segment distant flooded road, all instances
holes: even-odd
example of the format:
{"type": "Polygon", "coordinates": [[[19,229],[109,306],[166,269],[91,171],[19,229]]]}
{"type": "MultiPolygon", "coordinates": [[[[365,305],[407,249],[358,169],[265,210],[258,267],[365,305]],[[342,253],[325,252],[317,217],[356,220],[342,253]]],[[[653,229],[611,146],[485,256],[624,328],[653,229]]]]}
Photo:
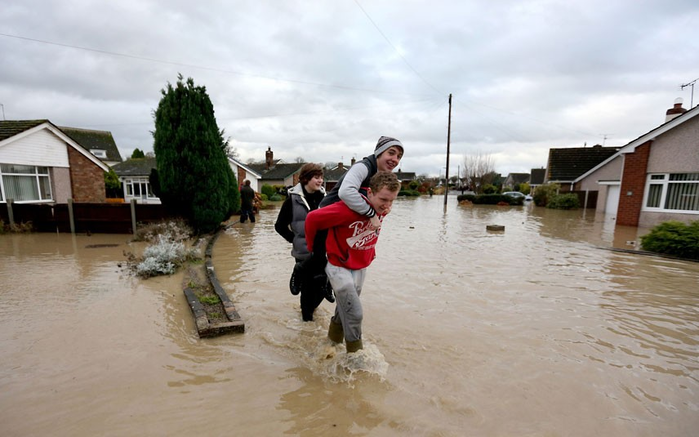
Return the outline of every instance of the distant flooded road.
{"type": "Polygon", "coordinates": [[[234,225],[216,241],[213,260],[217,274],[246,323],[246,334],[200,340],[181,289],[182,275],[141,280],[129,276],[118,267],[130,247],[129,236],[111,235],[75,236],[50,234],[0,235],[0,436],[250,435],[487,436],[689,436],[699,429],[699,263],[606,250],[600,247],[633,248],[639,237],[637,229],[617,227],[590,212],[549,210],[528,205],[521,207],[458,206],[452,197],[445,214],[442,197],[397,200],[382,230],[375,261],[369,269],[362,296],[366,351],[357,363],[327,343],[325,336],[333,305],[323,302],[313,323],[301,323],[298,298],[289,294],[290,246],[272,229],[278,209],[263,210],[256,224],[234,225]],[[489,224],[505,225],[505,232],[487,232],[489,224]]]}

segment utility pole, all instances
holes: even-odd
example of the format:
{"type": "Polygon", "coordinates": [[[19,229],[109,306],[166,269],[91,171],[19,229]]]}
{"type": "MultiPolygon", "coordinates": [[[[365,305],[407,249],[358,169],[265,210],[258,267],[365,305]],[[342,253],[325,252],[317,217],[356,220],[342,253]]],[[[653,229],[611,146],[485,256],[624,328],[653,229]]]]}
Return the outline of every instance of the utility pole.
{"type": "Polygon", "coordinates": [[[452,93],[449,96],[449,109],[448,124],[447,147],[445,178],[446,186],[444,201],[444,213],[447,209],[447,199],[449,187],[449,168],[450,146],[450,139],[451,119],[452,97],[452,93]]]}

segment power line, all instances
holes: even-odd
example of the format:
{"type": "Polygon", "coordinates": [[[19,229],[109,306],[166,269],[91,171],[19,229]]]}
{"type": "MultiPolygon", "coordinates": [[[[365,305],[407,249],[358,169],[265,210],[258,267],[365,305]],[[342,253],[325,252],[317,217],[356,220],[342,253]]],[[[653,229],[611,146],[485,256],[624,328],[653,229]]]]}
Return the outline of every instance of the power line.
{"type": "Polygon", "coordinates": [[[244,73],[239,71],[216,68],[165,60],[121,53],[98,49],[67,44],[10,34],[0,33],[0,36],[22,40],[86,51],[137,60],[197,69],[222,73],[275,81],[315,86],[334,88],[352,91],[387,94],[414,95],[426,96],[422,93],[414,93],[357,88],[353,87],[290,79],[277,78],[269,76],[248,73],[244,73]]]}
{"type": "Polygon", "coordinates": [[[438,93],[442,95],[445,94],[435,87],[424,78],[402,55],[388,38],[382,31],[361,5],[358,0],[355,0],[355,2],[372,24],[403,61],[423,82],[438,93]]]}

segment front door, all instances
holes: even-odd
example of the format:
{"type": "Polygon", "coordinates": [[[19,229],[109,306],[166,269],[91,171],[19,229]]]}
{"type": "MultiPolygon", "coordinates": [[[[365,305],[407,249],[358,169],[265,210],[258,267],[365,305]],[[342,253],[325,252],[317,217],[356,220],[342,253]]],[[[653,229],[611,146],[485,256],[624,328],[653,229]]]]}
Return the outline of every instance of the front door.
{"type": "Polygon", "coordinates": [[[615,219],[617,213],[620,195],[620,185],[607,185],[607,195],[605,207],[605,214],[607,218],[615,219]]]}

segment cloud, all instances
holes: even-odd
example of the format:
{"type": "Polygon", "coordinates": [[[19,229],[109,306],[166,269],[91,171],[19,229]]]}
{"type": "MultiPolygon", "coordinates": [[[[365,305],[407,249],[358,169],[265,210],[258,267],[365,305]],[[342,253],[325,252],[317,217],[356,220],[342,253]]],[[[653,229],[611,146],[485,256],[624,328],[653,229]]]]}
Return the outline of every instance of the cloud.
{"type": "Polygon", "coordinates": [[[449,93],[453,94],[450,173],[455,175],[464,154],[479,150],[494,154],[498,173],[521,172],[545,165],[549,148],[588,145],[606,141],[606,145],[621,145],[659,125],[676,97],[684,97],[688,108],[691,89],[678,86],[699,77],[699,42],[690,36],[699,17],[699,6],[689,1],[650,2],[620,1],[486,1],[286,2],[169,2],[166,8],[154,1],[97,2],[28,0],[5,6],[0,21],[0,49],[3,66],[0,70],[0,99],[8,119],[47,118],[59,125],[111,130],[124,156],[136,149],[152,150],[153,113],[168,82],[175,83],[179,73],[206,87],[215,108],[217,120],[243,159],[262,159],[270,146],[278,157],[291,162],[298,157],[317,162],[336,162],[370,154],[379,135],[393,135],[407,144],[402,170],[437,175],[445,164],[449,93]]]}

